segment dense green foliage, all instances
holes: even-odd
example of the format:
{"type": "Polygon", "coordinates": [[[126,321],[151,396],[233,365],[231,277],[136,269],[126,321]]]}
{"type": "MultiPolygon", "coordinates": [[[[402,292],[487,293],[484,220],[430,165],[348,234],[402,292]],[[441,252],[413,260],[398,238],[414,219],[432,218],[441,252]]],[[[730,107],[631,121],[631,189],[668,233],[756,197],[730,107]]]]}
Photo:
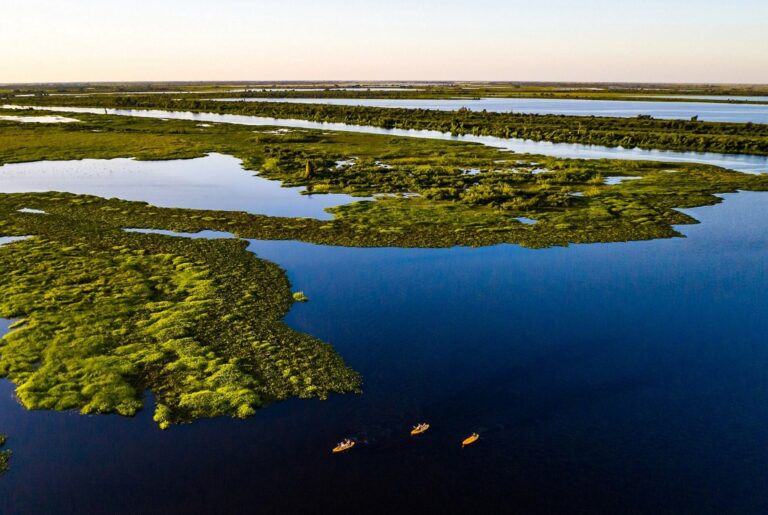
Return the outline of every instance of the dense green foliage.
{"type": "Polygon", "coordinates": [[[161,95],[138,96],[62,97],[51,97],[47,99],[28,99],[29,103],[43,105],[79,106],[175,110],[334,122],[390,128],[425,130],[434,130],[456,134],[468,134],[564,143],[578,143],[633,148],[660,149],[768,155],[768,125],[745,123],[726,123],[674,120],[659,120],[644,116],[632,118],[522,114],[514,113],[476,112],[464,109],[453,111],[263,102],[226,102],[161,95]]]}
{"type": "MultiPolygon", "coordinates": [[[[237,240],[199,240],[125,232],[109,222],[110,210],[103,210],[97,218],[86,210],[66,209],[30,216],[17,212],[9,194],[0,209],[4,233],[24,233],[35,237],[0,247],[0,269],[6,271],[0,293],[0,317],[17,319],[12,331],[0,343],[0,374],[17,384],[18,399],[29,409],[79,409],[83,412],[132,414],[142,407],[144,390],[152,390],[158,401],[154,419],[161,425],[220,415],[249,416],[264,403],[293,396],[326,398],[330,392],[357,391],[360,381],[327,344],[287,328],[281,320],[293,302],[287,278],[277,266],[259,259],[245,250],[245,243],[237,240]]],[[[73,197],[69,199],[75,205],[89,200],[73,197]]]]}

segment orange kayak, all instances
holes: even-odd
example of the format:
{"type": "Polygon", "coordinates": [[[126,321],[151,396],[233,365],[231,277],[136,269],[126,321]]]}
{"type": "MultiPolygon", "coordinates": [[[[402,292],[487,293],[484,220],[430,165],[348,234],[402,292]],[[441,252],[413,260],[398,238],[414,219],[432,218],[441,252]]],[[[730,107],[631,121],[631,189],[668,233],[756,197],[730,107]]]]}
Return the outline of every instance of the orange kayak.
{"type": "Polygon", "coordinates": [[[480,437],[477,433],[473,433],[472,435],[462,441],[462,447],[475,443],[479,438],[480,437]]]}
{"type": "Polygon", "coordinates": [[[345,440],[337,445],[333,450],[332,452],[335,453],[340,453],[348,450],[355,446],[355,442],[351,440],[345,440]]]}
{"type": "Polygon", "coordinates": [[[415,436],[421,434],[425,432],[429,429],[430,425],[427,423],[423,423],[416,426],[411,430],[410,435],[415,436]]]}

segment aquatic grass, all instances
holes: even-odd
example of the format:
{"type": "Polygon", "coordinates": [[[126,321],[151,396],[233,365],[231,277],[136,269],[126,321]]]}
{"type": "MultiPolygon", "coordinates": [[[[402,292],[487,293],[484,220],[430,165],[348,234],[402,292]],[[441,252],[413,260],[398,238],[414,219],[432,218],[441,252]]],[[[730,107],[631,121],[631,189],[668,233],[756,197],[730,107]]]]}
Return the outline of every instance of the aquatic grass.
{"type": "Polygon", "coordinates": [[[11,455],[11,451],[3,448],[5,445],[8,438],[4,435],[0,435],[0,477],[7,472],[11,455]]]}

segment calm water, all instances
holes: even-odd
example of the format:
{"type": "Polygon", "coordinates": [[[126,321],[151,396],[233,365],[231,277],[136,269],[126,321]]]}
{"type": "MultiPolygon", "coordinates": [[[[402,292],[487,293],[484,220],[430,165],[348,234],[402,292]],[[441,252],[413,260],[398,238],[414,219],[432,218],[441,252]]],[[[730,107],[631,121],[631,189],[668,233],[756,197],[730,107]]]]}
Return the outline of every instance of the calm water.
{"type": "MultiPolygon", "coordinates": [[[[398,136],[436,139],[477,143],[505,149],[519,153],[538,154],[562,158],[643,160],[710,164],[748,173],[757,173],[768,172],[768,156],[695,152],[679,152],[664,150],[625,149],[621,147],[560,143],[468,135],[457,136],[437,131],[390,129],[376,127],[335,123],[314,122],[303,120],[270,118],[251,116],[155,110],[134,110],[64,107],[36,107],[35,109],[48,111],[101,114],[155,118],[194,120],[202,122],[218,122],[248,125],[288,127],[334,131],[341,131],[398,136]]],[[[4,105],[3,108],[17,108],[18,106],[4,105]]]]}
{"type": "Polygon", "coordinates": [[[688,210],[703,223],[682,228],[688,238],[533,250],[507,245],[475,249],[350,249],[289,242],[251,242],[250,250],[285,267],[295,288],[306,291],[312,301],[294,306],[286,322],[330,342],[364,378],[364,395],[336,396],[325,402],[295,400],[270,406],[245,422],[218,418],[160,432],[147,409],[134,418],[25,411],[14,401],[12,385],[0,381],[0,431],[11,436],[12,469],[0,482],[0,513],[402,513],[423,512],[506,513],[511,509],[525,513],[765,513],[768,508],[768,312],[768,194],[744,193],[725,196],[724,204],[688,210]],[[346,455],[332,456],[329,448],[348,435],[362,442],[346,455]],[[433,427],[418,440],[406,435],[411,425],[424,419],[433,427]],[[480,442],[462,451],[458,442],[475,430],[481,434],[480,442]]]}
{"type": "Polygon", "coordinates": [[[507,112],[588,116],[635,117],[639,115],[649,115],[661,119],[688,119],[697,115],[701,121],[768,123],[768,105],[729,104],[725,103],[637,101],[565,99],[514,98],[450,99],[367,99],[333,98],[235,98],[233,99],[218,99],[224,101],[276,102],[384,107],[395,108],[415,108],[452,111],[465,107],[474,111],[507,112]]]}
{"type": "Polygon", "coordinates": [[[305,188],[283,188],[281,183],[256,176],[254,172],[243,170],[240,159],[215,153],[203,158],[184,160],[156,161],[138,161],[131,159],[88,159],[76,161],[41,161],[0,166],[0,193],[58,191],[145,202],[161,207],[177,207],[199,209],[238,211],[276,216],[305,217],[324,219],[334,218],[324,208],[350,203],[363,199],[341,194],[301,195],[305,188]]]}

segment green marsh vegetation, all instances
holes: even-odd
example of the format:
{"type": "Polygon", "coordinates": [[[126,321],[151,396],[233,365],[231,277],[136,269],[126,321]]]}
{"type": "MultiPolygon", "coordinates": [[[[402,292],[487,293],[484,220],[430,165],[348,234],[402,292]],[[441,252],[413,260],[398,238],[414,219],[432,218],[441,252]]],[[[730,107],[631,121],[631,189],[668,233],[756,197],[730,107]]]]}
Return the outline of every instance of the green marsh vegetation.
{"type": "Polygon", "coordinates": [[[73,97],[48,97],[44,99],[21,99],[18,104],[139,109],[159,109],[309,120],[319,122],[333,122],[389,128],[442,131],[446,133],[515,138],[562,143],[577,143],[630,148],[768,155],[768,125],[748,123],[727,123],[686,120],[660,120],[645,116],[623,118],[484,112],[479,112],[462,109],[455,111],[304,104],[271,102],[219,102],[202,98],[193,98],[164,95],[73,97]]]}
{"type": "MultiPolygon", "coordinates": [[[[78,409],[84,413],[117,413],[131,416],[144,405],[143,392],[149,389],[156,397],[155,419],[161,427],[205,417],[225,415],[247,417],[265,403],[293,396],[326,398],[330,393],[358,391],[360,379],[327,344],[286,327],[281,320],[293,302],[289,282],[280,268],[245,251],[245,241],[192,239],[126,232],[109,222],[111,205],[99,213],[67,208],[60,199],[50,198],[61,208],[29,217],[17,211],[19,197],[7,195],[2,205],[3,232],[28,234],[35,237],[0,247],[0,267],[6,272],[0,292],[0,316],[17,320],[0,344],[0,374],[16,384],[19,401],[29,409],[78,409]]],[[[75,204],[87,203],[89,199],[73,196],[67,199],[75,204]]]]}
{"type": "Polygon", "coordinates": [[[77,114],[78,124],[23,124],[0,121],[0,163],[56,159],[135,157],[142,159],[195,158],[210,152],[228,153],[243,160],[244,167],[286,184],[306,186],[308,193],[344,192],[378,198],[333,208],[334,220],[274,217],[237,212],[160,208],[143,203],[64,193],[0,194],[0,235],[33,237],[0,247],[0,269],[6,271],[0,290],[0,317],[16,320],[13,331],[0,340],[0,374],[16,383],[19,400],[30,409],[77,409],[86,413],[133,414],[144,405],[143,392],[150,390],[157,400],[155,419],[161,427],[210,416],[249,416],[266,403],[294,396],[323,398],[334,392],[359,391],[360,379],[327,344],[286,327],[281,319],[296,299],[282,269],[247,252],[244,240],[208,240],[124,232],[127,227],[193,232],[211,230],[230,232],[242,238],[303,241],[327,245],[421,247],[476,246],[512,242],[531,247],[675,237],[674,225],[696,222],[675,209],[718,203],[717,193],[768,190],[768,178],[706,166],[640,162],[567,160],[514,154],[475,144],[348,133],[258,128],[236,125],[77,114]],[[640,177],[614,185],[604,184],[607,177],[640,177]],[[529,226],[518,219],[523,216],[537,221],[529,226]],[[18,211],[24,208],[40,210],[47,214],[18,211]]]}
{"type": "MultiPolygon", "coordinates": [[[[305,186],[308,193],[340,192],[363,196],[381,195],[374,201],[364,201],[331,209],[336,219],[329,221],[267,217],[232,212],[198,213],[128,203],[111,214],[113,221],[125,227],[168,229],[191,232],[207,229],[230,231],[244,237],[264,239],[292,239],[332,245],[428,247],[514,243],[535,247],[581,243],[632,240],[676,236],[672,225],[695,222],[674,208],[719,203],[716,193],[767,189],[765,175],[749,175],[702,165],[603,160],[572,160],[514,154],[476,144],[349,133],[300,130],[280,130],[225,124],[208,124],[207,128],[190,121],[147,119],[99,115],[76,115],[82,122],[75,124],[24,125],[12,122],[0,123],[0,163],[53,159],[103,158],[136,156],[142,159],[167,159],[201,157],[210,151],[231,154],[243,160],[244,167],[291,186],[305,186]],[[607,186],[606,178],[629,176],[642,178],[607,186]],[[523,216],[539,221],[527,226],[517,219],[523,216]]],[[[42,196],[37,196],[39,203],[52,204],[42,196]]],[[[93,200],[78,209],[99,203],[93,200]]]]}

